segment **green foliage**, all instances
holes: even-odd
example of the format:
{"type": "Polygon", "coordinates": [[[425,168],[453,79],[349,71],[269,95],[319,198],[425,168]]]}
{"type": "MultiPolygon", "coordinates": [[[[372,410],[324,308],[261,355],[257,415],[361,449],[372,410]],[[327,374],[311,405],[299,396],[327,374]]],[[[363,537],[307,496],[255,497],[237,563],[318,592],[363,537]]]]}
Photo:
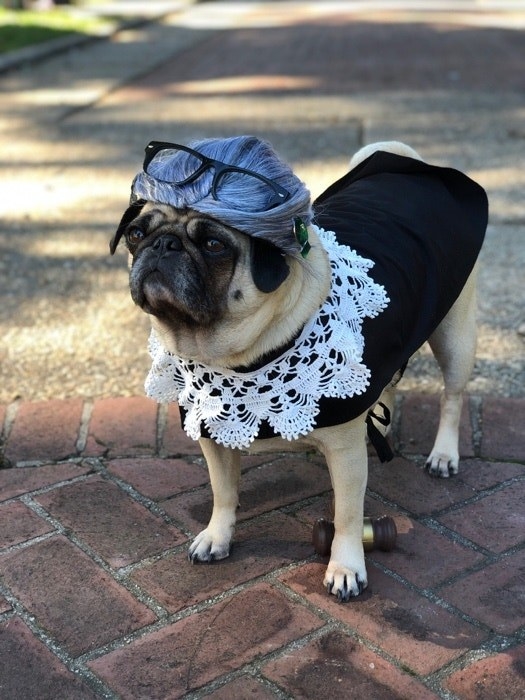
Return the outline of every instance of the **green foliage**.
{"type": "Polygon", "coordinates": [[[0,54],[47,41],[67,35],[76,34],[89,34],[96,33],[109,24],[107,20],[87,16],[61,9],[54,9],[42,11],[0,9],[0,54]]]}

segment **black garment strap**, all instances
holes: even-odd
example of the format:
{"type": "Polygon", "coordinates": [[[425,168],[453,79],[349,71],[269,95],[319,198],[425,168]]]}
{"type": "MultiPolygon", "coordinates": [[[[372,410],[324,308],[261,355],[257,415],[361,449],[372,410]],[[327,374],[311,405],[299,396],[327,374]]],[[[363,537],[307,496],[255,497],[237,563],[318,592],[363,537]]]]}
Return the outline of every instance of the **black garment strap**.
{"type": "Polygon", "coordinates": [[[373,408],[369,410],[366,418],[367,432],[368,437],[382,463],[393,460],[394,455],[390,445],[387,439],[374,424],[374,420],[387,427],[391,421],[391,413],[385,404],[379,401],[379,405],[383,410],[385,416],[380,416],[373,412],[373,408]]]}

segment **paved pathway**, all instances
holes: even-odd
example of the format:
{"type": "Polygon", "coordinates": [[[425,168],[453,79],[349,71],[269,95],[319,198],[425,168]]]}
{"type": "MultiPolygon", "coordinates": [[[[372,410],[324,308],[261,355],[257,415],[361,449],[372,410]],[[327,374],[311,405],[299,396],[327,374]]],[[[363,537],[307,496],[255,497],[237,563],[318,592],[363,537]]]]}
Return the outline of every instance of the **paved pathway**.
{"type": "MultiPolygon", "coordinates": [[[[147,320],[129,301],[125,250],[110,258],[107,245],[126,204],[132,177],[139,168],[144,146],[151,138],[184,141],[197,137],[253,132],[269,139],[316,194],[345,171],[350,155],[365,142],[389,139],[406,140],[431,161],[464,169],[487,188],[491,205],[490,225],[482,257],[479,352],[470,392],[522,397],[525,380],[523,333],[525,298],[523,286],[525,219],[524,185],[525,35],[513,28],[525,24],[525,4],[512,1],[513,10],[494,12],[495,2],[438,2],[431,5],[450,8],[445,12],[398,9],[404,3],[367,0],[363,2],[267,3],[203,3],[167,17],[165,21],[119,32],[112,41],[96,42],[0,76],[0,338],[0,359],[4,371],[0,388],[0,400],[141,395],[148,361],[145,339],[147,320]]],[[[422,353],[406,375],[405,388],[438,388],[437,376],[427,354],[422,353]]]]}
{"type": "Polygon", "coordinates": [[[517,700],[525,697],[525,543],[523,507],[525,481],[523,324],[524,204],[523,74],[525,14],[521,3],[466,2],[380,3],[371,0],[359,3],[206,3],[104,41],[5,74],[0,81],[2,259],[0,445],[0,528],[0,694],[1,700],[223,698],[415,698],[517,700]],[[148,138],[184,138],[252,130],[271,139],[317,193],[345,166],[347,154],[364,142],[387,138],[408,140],[430,159],[465,168],[487,187],[491,201],[491,222],[483,260],[480,353],[462,423],[462,467],[458,478],[434,481],[421,469],[435,426],[437,400],[427,393],[438,383],[424,352],[406,376],[394,433],[397,458],[388,466],[371,459],[367,515],[393,514],[400,534],[395,551],[369,553],[370,588],[362,598],[342,607],[321,589],[323,563],[310,544],[312,522],[328,513],[331,495],[326,469],[315,455],[245,459],[239,527],[231,559],[207,567],[186,563],[187,542],[205,524],[211,508],[207,474],[196,447],[180,430],[175,409],[159,408],[140,394],[147,363],[145,320],[135,314],[128,298],[124,254],[108,260],[106,245],[148,138]]]}
{"type": "Polygon", "coordinates": [[[180,430],[175,409],[160,409],[146,398],[110,398],[88,403],[79,400],[26,403],[8,410],[6,454],[15,468],[0,470],[0,574],[2,578],[0,601],[0,696],[4,700],[46,699],[211,697],[216,698],[356,698],[441,698],[517,700],[525,696],[525,615],[523,502],[525,497],[525,449],[521,429],[525,419],[525,402],[514,399],[471,399],[462,417],[462,471],[449,481],[431,479],[421,468],[435,425],[437,402],[425,395],[404,394],[394,437],[400,454],[387,466],[372,458],[365,512],[369,516],[393,515],[399,532],[396,550],[368,554],[369,590],[358,600],[342,606],[324,592],[321,582],[326,561],[315,555],[311,542],[312,522],[329,514],[330,489],[326,468],[312,455],[247,458],[244,466],[237,536],[231,559],[211,565],[190,565],[186,557],[187,541],[206,524],[211,505],[207,474],[195,445],[180,430]]]}

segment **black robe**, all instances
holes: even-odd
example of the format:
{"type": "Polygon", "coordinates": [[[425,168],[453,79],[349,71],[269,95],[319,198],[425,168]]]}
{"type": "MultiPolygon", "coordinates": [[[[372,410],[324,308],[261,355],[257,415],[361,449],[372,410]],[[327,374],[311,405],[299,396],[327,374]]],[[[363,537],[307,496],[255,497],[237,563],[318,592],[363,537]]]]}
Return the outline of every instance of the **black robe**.
{"type": "MultiPolygon", "coordinates": [[[[391,302],[376,318],[365,318],[363,322],[364,350],[363,361],[371,373],[370,384],[364,393],[347,399],[321,398],[315,427],[320,428],[344,423],[357,417],[375,404],[384,388],[439,325],[460,294],[474,266],[484,238],[488,215],[487,197],[483,189],[466,175],[454,169],[435,166],[410,158],[379,150],[329,187],[314,203],[314,223],[325,230],[334,232],[339,243],[350,247],[363,257],[375,261],[369,276],[385,288],[391,302]]],[[[259,439],[275,437],[273,430],[264,420],[257,435],[259,439]]],[[[256,366],[242,369],[250,372],[256,366]]],[[[208,436],[204,424],[202,434],[208,436]]]]}
{"type": "Polygon", "coordinates": [[[390,299],[388,307],[373,319],[363,319],[365,345],[363,360],[372,373],[367,391],[346,401],[323,399],[317,427],[332,425],[354,419],[375,403],[383,389],[436,329],[459,296],[475,264],[484,239],[488,217],[488,201],[483,188],[459,171],[427,164],[418,160],[379,150],[328,188],[314,203],[315,223],[324,229],[334,231],[339,243],[347,245],[375,263],[369,273],[374,281],[384,286],[390,299]]]}

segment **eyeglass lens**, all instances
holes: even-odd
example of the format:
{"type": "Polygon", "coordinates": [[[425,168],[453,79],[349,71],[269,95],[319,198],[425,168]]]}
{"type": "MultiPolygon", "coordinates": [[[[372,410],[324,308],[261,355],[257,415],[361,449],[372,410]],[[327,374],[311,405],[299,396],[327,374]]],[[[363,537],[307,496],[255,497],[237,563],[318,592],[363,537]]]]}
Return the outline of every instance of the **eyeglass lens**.
{"type": "Polygon", "coordinates": [[[164,148],[156,153],[146,164],[146,172],[160,181],[169,182],[173,184],[183,184],[197,173],[203,166],[205,159],[196,153],[192,153],[179,149],[164,148]],[[172,177],[173,172],[177,172],[177,178],[172,177]]]}

